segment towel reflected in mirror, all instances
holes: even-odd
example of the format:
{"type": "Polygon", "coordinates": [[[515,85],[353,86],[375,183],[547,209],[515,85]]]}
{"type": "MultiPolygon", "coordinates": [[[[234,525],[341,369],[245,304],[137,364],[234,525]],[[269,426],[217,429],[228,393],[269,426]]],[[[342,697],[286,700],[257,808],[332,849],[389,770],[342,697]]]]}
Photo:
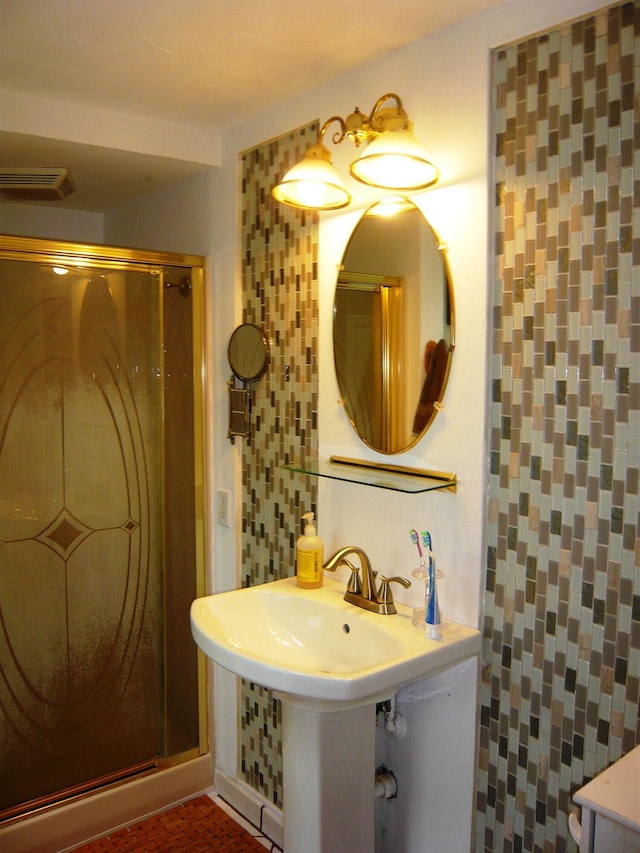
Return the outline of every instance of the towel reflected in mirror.
{"type": "Polygon", "coordinates": [[[449,346],[443,338],[436,342],[432,340],[426,344],[424,356],[425,376],[413,423],[413,434],[421,434],[433,416],[435,403],[439,401],[444,384],[449,358],[449,346]]]}

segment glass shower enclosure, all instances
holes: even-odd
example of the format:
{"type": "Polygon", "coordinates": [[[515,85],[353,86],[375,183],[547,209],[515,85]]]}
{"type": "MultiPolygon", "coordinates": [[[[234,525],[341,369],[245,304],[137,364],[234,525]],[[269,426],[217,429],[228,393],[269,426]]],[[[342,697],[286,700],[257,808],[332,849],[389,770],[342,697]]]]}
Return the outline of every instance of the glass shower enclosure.
{"type": "Polygon", "coordinates": [[[190,636],[189,604],[204,592],[203,493],[203,258],[7,237],[0,237],[0,822],[206,752],[204,665],[190,636]]]}

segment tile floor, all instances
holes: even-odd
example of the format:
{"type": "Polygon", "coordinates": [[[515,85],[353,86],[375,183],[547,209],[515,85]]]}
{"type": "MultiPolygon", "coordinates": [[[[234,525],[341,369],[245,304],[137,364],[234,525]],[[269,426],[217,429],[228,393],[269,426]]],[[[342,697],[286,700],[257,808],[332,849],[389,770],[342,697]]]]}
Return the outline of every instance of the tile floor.
{"type": "Polygon", "coordinates": [[[213,793],[199,796],[129,826],[115,830],[100,838],[75,848],[74,853],[166,853],[173,851],[187,853],[256,853],[266,850],[272,853],[282,853],[281,848],[274,844],[255,827],[248,822],[221,798],[213,793]]]}

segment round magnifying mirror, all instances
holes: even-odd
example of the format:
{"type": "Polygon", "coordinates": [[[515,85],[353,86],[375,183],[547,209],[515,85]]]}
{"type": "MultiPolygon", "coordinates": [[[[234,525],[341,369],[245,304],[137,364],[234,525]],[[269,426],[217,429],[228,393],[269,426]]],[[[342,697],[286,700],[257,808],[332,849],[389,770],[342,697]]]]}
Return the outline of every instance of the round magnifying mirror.
{"type": "Polygon", "coordinates": [[[267,369],[269,362],[269,352],[268,341],[262,330],[254,324],[242,324],[235,329],[231,336],[228,348],[228,358],[231,369],[236,377],[245,382],[251,382],[260,379],[267,369]]]}
{"type": "Polygon", "coordinates": [[[371,448],[386,454],[401,453],[416,444],[430,426],[441,406],[454,349],[454,318],[453,291],[444,247],[420,210],[406,198],[397,196],[375,204],[364,213],[353,232],[343,257],[337,283],[334,307],[334,355],[336,374],[345,410],[357,434],[371,448]]]}

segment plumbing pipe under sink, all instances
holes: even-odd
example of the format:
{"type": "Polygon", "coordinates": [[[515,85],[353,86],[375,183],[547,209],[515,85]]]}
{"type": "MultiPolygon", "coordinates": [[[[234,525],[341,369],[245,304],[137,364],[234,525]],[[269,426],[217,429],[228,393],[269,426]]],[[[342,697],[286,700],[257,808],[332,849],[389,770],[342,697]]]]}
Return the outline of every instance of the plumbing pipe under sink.
{"type": "Polygon", "coordinates": [[[406,722],[402,716],[396,712],[395,705],[395,695],[392,698],[383,702],[378,704],[378,726],[385,729],[387,732],[400,738],[404,738],[407,733],[407,726],[406,722]]]}
{"type": "Polygon", "coordinates": [[[384,767],[380,767],[377,771],[374,790],[374,797],[377,799],[391,799],[397,797],[398,793],[398,787],[397,780],[393,772],[384,767]]]}

